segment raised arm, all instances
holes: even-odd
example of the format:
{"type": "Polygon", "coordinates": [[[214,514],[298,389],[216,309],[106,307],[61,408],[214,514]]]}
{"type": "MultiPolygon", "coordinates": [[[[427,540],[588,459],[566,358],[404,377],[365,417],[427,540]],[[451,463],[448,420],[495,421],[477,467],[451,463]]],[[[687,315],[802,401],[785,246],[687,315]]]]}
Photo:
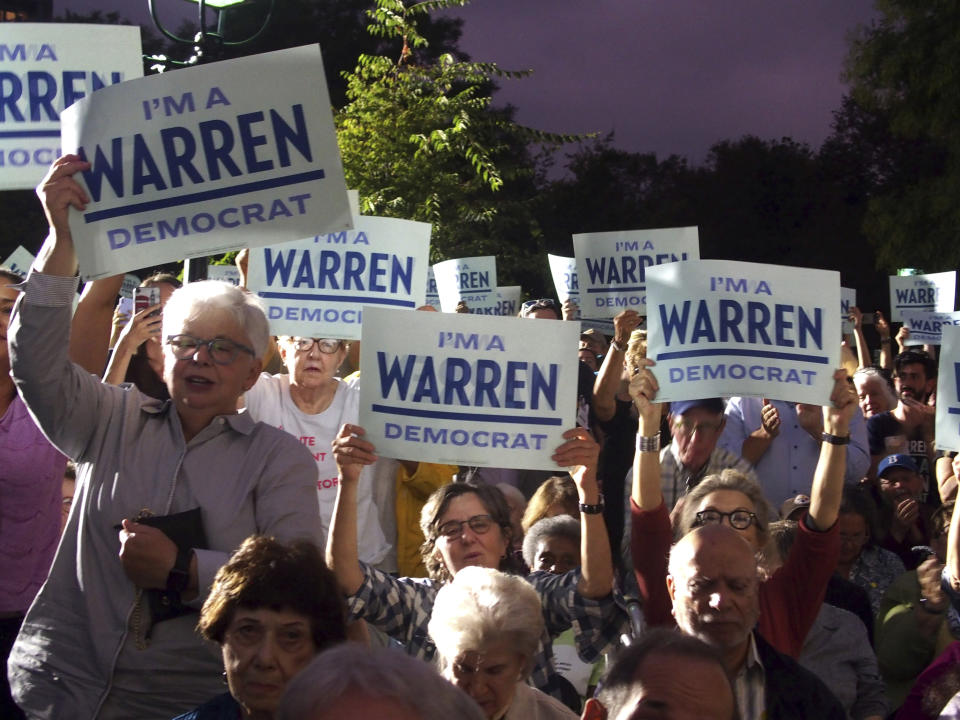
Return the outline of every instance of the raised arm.
{"type": "Polygon", "coordinates": [[[885,318],[882,312],[878,310],[875,313],[875,328],[880,338],[880,366],[888,370],[892,370],[894,365],[893,360],[891,332],[889,323],[885,318]]]}
{"type": "MultiPolygon", "coordinates": [[[[960,596],[960,513],[955,506],[952,516],[949,530],[946,560],[946,569],[949,574],[949,582],[955,597],[960,596]]],[[[952,463],[955,476],[960,474],[960,455],[953,458],[952,463]]]]}
{"type": "Polygon", "coordinates": [[[66,155],[56,160],[36,190],[41,200],[49,226],[49,233],[34,263],[34,268],[40,272],[50,275],[71,277],[76,274],[78,266],[77,259],[68,221],[69,207],[84,211],[89,198],[84,190],[72,177],[76,172],[89,169],[90,165],[75,155],[66,155]]]}
{"type": "Polygon", "coordinates": [[[639,415],[638,432],[638,446],[634,456],[633,473],[632,498],[635,504],[642,510],[648,511],[657,509],[663,502],[660,474],[659,443],[660,423],[662,403],[653,402],[659,389],[657,380],[650,369],[655,363],[650,359],[645,359],[639,372],[631,379],[629,391],[639,415]]]}
{"type": "Polygon", "coordinates": [[[846,371],[841,369],[834,372],[834,385],[829,404],[823,407],[823,439],[813,481],[810,507],[808,513],[810,522],[816,530],[827,531],[835,524],[839,511],[846,469],[847,442],[849,444],[851,419],[857,408],[857,398],[855,389],[846,379],[846,371]]]}
{"type": "Polygon", "coordinates": [[[70,337],[69,354],[72,361],[91,373],[100,376],[106,367],[112,332],[112,326],[115,302],[122,286],[124,276],[121,274],[87,283],[82,294],[73,318],[70,337]]]}
{"type": "Polygon", "coordinates": [[[162,318],[158,311],[163,307],[159,304],[145,308],[134,314],[130,321],[122,330],[103,378],[104,382],[115,385],[119,385],[124,382],[131,361],[140,346],[152,337],[158,339],[161,331],[162,318]]]}
{"type": "Polygon", "coordinates": [[[343,592],[347,595],[354,595],[363,584],[364,574],[360,566],[358,552],[357,508],[358,486],[363,468],[377,460],[372,444],[362,439],[365,432],[361,426],[344,424],[332,444],[333,452],[339,470],[339,481],[336,500],[326,547],[327,564],[335,574],[343,592]]]}
{"type": "Polygon", "coordinates": [[[616,394],[622,378],[626,350],[632,332],[639,325],[640,317],[633,309],[620,312],[613,320],[615,331],[614,341],[610,345],[594,384],[593,409],[595,416],[602,421],[609,421],[616,412],[616,394]]]}
{"type": "MultiPolygon", "coordinates": [[[[577,590],[585,597],[596,599],[607,597],[613,589],[613,569],[610,545],[602,512],[581,512],[581,577],[577,590]]],[[[585,428],[575,428],[564,432],[565,442],[555,452],[553,459],[560,466],[568,467],[577,487],[580,505],[601,506],[601,496],[596,474],[600,447],[585,428]]]]}
{"type": "Polygon", "coordinates": [[[866,342],[862,326],[862,312],[858,307],[854,306],[850,308],[850,320],[853,325],[858,358],[858,368],[865,368],[872,364],[869,347],[866,342]]]}

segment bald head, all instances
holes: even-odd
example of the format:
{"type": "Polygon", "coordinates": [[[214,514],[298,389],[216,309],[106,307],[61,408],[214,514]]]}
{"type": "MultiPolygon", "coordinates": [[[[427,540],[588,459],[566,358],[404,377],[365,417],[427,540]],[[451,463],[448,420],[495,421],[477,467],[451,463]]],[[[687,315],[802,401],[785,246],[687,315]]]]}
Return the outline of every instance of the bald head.
{"type": "Polygon", "coordinates": [[[745,650],[747,641],[759,615],[757,566],[752,548],[739,533],[723,525],[709,525],[694,529],[678,542],[671,552],[667,583],[674,607],[673,612],[680,631],[700,638],[727,656],[740,656],[745,650]]]}

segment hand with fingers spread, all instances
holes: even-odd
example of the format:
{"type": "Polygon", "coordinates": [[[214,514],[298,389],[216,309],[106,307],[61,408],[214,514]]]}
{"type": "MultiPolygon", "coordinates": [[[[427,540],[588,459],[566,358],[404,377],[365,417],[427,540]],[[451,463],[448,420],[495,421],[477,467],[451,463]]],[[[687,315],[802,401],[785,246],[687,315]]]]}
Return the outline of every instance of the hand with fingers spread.
{"type": "Polygon", "coordinates": [[[344,424],[332,443],[333,454],[337,464],[341,482],[357,482],[364,467],[373,463],[377,460],[374,447],[371,443],[363,439],[366,431],[361,426],[348,424],[344,424]]]}

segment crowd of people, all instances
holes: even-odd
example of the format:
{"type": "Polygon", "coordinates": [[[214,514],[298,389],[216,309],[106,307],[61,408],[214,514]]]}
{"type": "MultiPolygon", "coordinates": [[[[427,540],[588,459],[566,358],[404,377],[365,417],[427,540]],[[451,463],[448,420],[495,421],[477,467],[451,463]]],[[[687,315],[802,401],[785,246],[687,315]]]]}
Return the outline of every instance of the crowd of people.
{"type": "MultiPolygon", "coordinates": [[[[75,308],[77,259],[67,217],[89,200],[74,176],[89,165],[74,155],[56,161],[38,189],[50,232],[26,279],[0,268],[0,642],[6,666],[0,693],[3,718],[359,718],[529,720],[661,718],[960,719],[960,514],[953,512],[960,458],[935,450],[936,348],[916,349],[877,312],[880,351],[875,365],[858,309],[851,310],[857,367],[836,370],[830,401],[823,407],[763,398],[723,396],[662,404],[655,363],[647,358],[643,318],[629,309],[616,316],[612,338],[591,330],[580,335],[576,426],[565,431],[549,473],[490,467],[461,467],[381,457],[359,423],[358,344],[330,338],[273,336],[259,301],[242,287],[154,274],[142,282],[160,289],[160,303],[126,314],[117,304],[122,276],[89,282],[75,308]]],[[[572,304],[541,299],[523,303],[520,318],[562,322],[576,315],[572,304]]]]}

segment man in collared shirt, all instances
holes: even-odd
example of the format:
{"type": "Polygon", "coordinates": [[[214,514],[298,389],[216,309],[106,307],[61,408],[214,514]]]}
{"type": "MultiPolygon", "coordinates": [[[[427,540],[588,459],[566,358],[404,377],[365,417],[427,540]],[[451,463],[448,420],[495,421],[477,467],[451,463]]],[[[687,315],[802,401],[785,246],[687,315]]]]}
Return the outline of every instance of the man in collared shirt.
{"type": "Polygon", "coordinates": [[[817,718],[841,720],[846,717],[843,708],[822,682],[787,656],[777,652],[754,631],[759,612],[757,564],[751,547],[736,531],[723,525],[706,525],[694,529],[678,542],[671,552],[667,583],[677,623],[682,632],[696,636],[713,647],[722,655],[726,669],[732,677],[740,711],[744,720],[790,718],[817,718]]]}

